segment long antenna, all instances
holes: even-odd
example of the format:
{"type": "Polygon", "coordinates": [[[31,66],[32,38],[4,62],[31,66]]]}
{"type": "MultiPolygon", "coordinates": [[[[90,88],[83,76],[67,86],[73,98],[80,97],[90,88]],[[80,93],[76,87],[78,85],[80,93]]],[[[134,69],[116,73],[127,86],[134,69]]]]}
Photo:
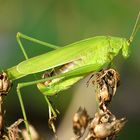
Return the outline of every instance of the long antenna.
{"type": "Polygon", "coordinates": [[[136,34],[139,28],[140,28],[140,24],[138,25],[139,19],[140,19],[140,10],[137,17],[136,20],[134,27],[133,27],[132,33],[131,33],[131,36],[130,35],[129,42],[132,42],[133,39],[136,34]],[[137,26],[138,25],[138,26],[137,26]]]}

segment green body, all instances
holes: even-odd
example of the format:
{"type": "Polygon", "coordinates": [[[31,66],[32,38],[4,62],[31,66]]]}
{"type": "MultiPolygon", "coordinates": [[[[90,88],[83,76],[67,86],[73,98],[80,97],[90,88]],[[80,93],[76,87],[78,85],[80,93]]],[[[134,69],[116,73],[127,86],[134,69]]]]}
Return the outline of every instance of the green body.
{"type": "MultiPolygon", "coordinates": [[[[74,43],[44,54],[40,55],[24,61],[18,64],[18,65],[7,70],[7,72],[10,78],[14,80],[15,79],[31,74],[52,69],[67,63],[75,61],[77,62],[77,65],[71,69],[70,70],[70,71],[76,69],[81,68],[87,65],[94,65],[94,66],[98,65],[98,67],[96,68],[90,68],[92,72],[97,71],[109,65],[112,61],[115,56],[122,50],[122,53],[124,57],[128,57],[128,48],[129,44],[127,40],[123,38],[106,36],[98,36],[91,38],[87,39],[74,43]],[[80,61],[76,61],[78,60],[82,60],[80,61]]],[[[62,90],[66,89],[85,76],[86,73],[82,72],[84,73],[80,75],[81,76],[77,75],[67,77],[67,75],[59,80],[58,80],[49,86],[41,85],[43,84],[38,84],[38,87],[43,94],[48,95],[52,95],[62,90]]]]}

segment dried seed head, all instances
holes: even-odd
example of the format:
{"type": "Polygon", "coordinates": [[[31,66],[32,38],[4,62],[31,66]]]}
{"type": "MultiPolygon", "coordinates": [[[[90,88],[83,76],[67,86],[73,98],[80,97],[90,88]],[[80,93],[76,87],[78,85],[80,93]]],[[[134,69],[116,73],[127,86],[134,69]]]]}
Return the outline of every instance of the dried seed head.
{"type": "Polygon", "coordinates": [[[20,140],[21,138],[20,133],[20,129],[18,127],[23,121],[23,119],[18,119],[17,121],[13,123],[10,127],[7,128],[8,132],[7,130],[8,138],[11,140],[20,140]]]}
{"type": "Polygon", "coordinates": [[[102,123],[97,125],[96,125],[93,132],[96,138],[101,138],[99,139],[104,138],[105,138],[109,136],[110,134],[111,136],[113,126],[109,123],[102,123]]]}
{"type": "Polygon", "coordinates": [[[11,85],[11,82],[8,78],[6,73],[4,71],[1,75],[0,73],[0,95],[6,95],[9,91],[11,87],[12,83],[11,85]]]}
{"type": "Polygon", "coordinates": [[[116,137],[116,136],[123,127],[125,125],[126,121],[126,119],[124,118],[120,119],[116,119],[116,117],[110,112],[106,112],[100,111],[96,113],[95,116],[92,120],[89,125],[89,133],[86,140],[90,140],[90,138],[99,139],[100,139],[111,138],[109,139],[116,137]]]}
{"type": "Polygon", "coordinates": [[[99,102],[99,108],[102,109],[106,110],[107,109],[106,106],[109,105],[107,104],[111,102],[113,96],[115,95],[118,84],[119,86],[120,78],[119,73],[113,69],[106,69],[108,70],[103,70],[99,72],[94,74],[94,76],[95,76],[97,77],[93,80],[93,84],[95,84],[97,88],[98,92],[97,90],[97,95],[99,102]]]}
{"type": "Polygon", "coordinates": [[[84,133],[89,121],[89,117],[86,110],[81,108],[81,106],[75,114],[74,113],[73,122],[73,130],[76,135],[79,136],[83,135],[83,133],[84,133]]]}
{"type": "Polygon", "coordinates": [[[99,102],[99,109],[97,113],[96,111],[95,117],[90,121],[88,126],[89,130],[88,134],[85,140],[111,140],[115,139],[115,138],[119,132],[124,126],[126,122],[125,118],[120,119],[116,119],[115,115],[112,114],[107,107],[107,105],[111,102],[112,98],[115,94],[120,82],[120,76],[118,72],[113,69],[106,69],[108,70],[103,70],[97,73],[95,73],[91,76],[90,80],[93,76],[97,76],[95,77],[92,83],[95,84],[96,88],[97,95],[99,102]]]}

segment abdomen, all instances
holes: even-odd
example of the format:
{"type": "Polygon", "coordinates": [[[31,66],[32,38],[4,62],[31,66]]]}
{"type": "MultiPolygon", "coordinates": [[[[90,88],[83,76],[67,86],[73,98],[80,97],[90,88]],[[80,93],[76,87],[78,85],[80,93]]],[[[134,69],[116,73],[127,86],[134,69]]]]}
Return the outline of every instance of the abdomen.
{"type": "MultiPolygon", "coordinates": [[[[62,90],[68,89],[69,87],[78,81],[82,78],[83,78],[83,76],[73,77],[58,78],[51,80],[46,81],[42,83],[40,83],[37,85],[39,89],[42,93],[46,95],[50,95],[50,96],[55,94],[62,90]]],[[[57,75],[62,74],[74,69],[79,67],[80,66],[82,61],[80,60],[76,60],[78,61],[72,61],[74,62],[67,63],[57,68],[52,69],[54,70],[48,71],[47,71],[44,73],[42,78],[52,77],[57,75]]]]}

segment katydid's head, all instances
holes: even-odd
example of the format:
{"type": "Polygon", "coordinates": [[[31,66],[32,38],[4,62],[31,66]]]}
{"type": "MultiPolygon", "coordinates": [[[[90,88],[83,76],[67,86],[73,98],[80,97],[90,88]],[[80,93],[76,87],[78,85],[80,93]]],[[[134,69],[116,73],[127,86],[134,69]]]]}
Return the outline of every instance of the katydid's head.
{"type": "Polygon", "coordinates": [[[138,26],[138,24],[140,17],[140,11],[136,19],[136,21],[131,34],[130,38],[128,40],[124,38],[115,37],[111,37],[109,42],[110,44],[110,58],[112,58],[116,56],[120,51],[121,49],[123,57],[126,58],[129,56],[130,49],[129,47],[134,38],[134,36],[135,36],[137,32],[140,27],[140,23],[138,26]]]}
{"type": "Polygon", "coordinates": [[[140,12],[139,12],[138,16],[137,16],[135,24],[132,31],[131,35],[128,40],[124,39],[123,41],[122,48],[122,54],[126,59],[129,55],[129,46],[133,40],[135,35],[136,35],[137,32],[140,27],[140,23],[138,26],[138,22],[140,18],[140,12]]]}
{"type": "Polygon", "coordinates": [[[140,17],[140,11],[138,15],[139,16],[137,16],[135,24],[132,31],[131,35],[128,40],[124,39],[122,47],[122,54],[126,59],[129,55],[129,46],[133,40],[135,35],[136,35],[137,32],[140,27],[140,23],[138,26],[138,24],[140,17]]]}

